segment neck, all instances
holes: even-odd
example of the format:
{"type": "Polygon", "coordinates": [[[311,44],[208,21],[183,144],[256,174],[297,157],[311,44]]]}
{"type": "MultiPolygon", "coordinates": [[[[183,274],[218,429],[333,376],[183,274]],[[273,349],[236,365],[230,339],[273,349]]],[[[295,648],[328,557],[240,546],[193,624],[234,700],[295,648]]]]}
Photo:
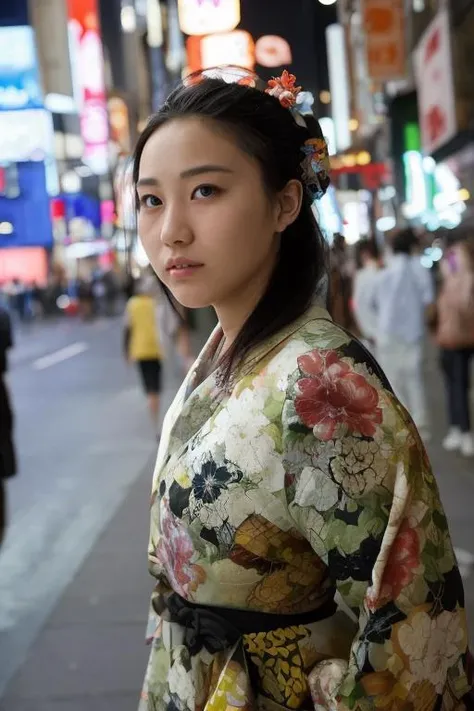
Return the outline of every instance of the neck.
{"type": "Polygon", "coordinates": [[[271,268],[264,273],[262,278],[262,271],[256,274],[254,278],[246,286],[244,291],[240,290],[226,299],[226,301],[219,304],[213,305],[224,335],[224,346],[222,354],[226,352],[236,339],[242,328],[256,307],[263,295],[270,279],[274,266],[272,261],[271,268]]]}

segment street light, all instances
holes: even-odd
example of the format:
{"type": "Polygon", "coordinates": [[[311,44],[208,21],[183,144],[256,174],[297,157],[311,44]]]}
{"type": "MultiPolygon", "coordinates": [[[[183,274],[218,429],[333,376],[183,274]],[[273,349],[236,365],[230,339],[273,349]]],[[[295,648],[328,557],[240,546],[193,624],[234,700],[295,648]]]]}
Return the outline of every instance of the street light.
{"type": "Polygon", "coordinates": [[[337,0],[319,0],[319,3],[325,6],[329,6],[335,4],[337,0]]]}

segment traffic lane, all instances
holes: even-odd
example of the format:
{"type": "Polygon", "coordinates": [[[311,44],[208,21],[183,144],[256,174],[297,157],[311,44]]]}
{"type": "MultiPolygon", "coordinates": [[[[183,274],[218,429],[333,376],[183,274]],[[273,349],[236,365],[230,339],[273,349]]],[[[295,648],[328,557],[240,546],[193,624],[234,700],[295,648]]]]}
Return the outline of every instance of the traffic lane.
{"type": "MultiPolygon", "coordinates": [[[[116,328],[90,334],[88,341],[73,341],[63,347],[67,348],[82,343],[87,347],[85,351],[42,370],[34,369],[39,360],[30,360],[12,369],[8,377],[16,421],[15,436],[19,457],[19,475],[9,485],[12,514],[29,506],[36,501],[36,496],[46,497],[56,482],[87,478],[90,469],[86,459],[101,451],[109,451],[114,444],[121,449],[146,449],[145,460],[154,434],[147,419],[145,401],[138,388],[138,382],[134,369],[125,365],[120,352],[120,330],[116,328]]],[[[51,351],[40,358],[54,357],[55,351],[51,351]]]]}
{"type": "Polygon", "coordinates": [[[34,359],[55,351],[76,340],[93,338],[95,333],[100,333],[104,331],[117,328],[117,322],[121,323],[122,318],[106,319],[102,318],[89,322],[84,322],[76,318],[68,318],[64,317],[49,321],[41,321],[25,325],[14,325],[13,332],[14,346],[10,352],[9,360],[12,367],[27,363],[34,359]]]}
{"type": "Polygon", "coordinates": [[[16,411],[16,441],[19,452],[20,468],[19,475],[7,483],[10,520],[0,560],[0,691],[24,658],[35,637],[81,564],[144,468],[150,469],[156,450],[156,436],[147,415],[145,399],[138,387],[138,379],[133,368],[125,367],[118,346],[120,329],[112,329],[93,339],[86,351],[42,370],[34,370],[32,361],[15,367],[10,374],[10,385],[16,411]]]}

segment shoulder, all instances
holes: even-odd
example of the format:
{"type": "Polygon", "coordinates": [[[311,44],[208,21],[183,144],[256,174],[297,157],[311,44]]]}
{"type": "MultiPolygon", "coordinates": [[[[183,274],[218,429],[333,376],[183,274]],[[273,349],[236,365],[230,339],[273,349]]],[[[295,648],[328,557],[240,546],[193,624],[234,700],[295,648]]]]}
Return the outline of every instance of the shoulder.
{"type": "MultiPolygon", "coordinates": [[[[326,482],[326,475],[347,497],[374,502],[373,495],[390,497],[394,490],[396,478],[403,472],[400,486],[406,487],[416,484],[422,464],[428,473],[429,465],[416,429],[409,415],[396,398],[386,377],[376,361],[358,340],[350,336],[334,325],[316,344],[308,344],[307,337],[303,339],[309,347],[294,358],[288,373],[281,411],[281,448],[285,470],[295,474],[295,487],[312,487],[315,482],[326,482]]],[[[301,489],[298,500],[306,500],[301,489]]]]}
{"type": "Polygon", "coordinates": [[[342,363],[344,372],[355,369],[369,377],[381,388],[390,390],[389,383],[380,367],[372,355],[359,340],[329,319],[319,318],[307,322],[303,325],[284,341],[265,365],[265,373],[273,377],[278,375],[280,379],[287,379],[289,383],[295,376],[302,375],[309,371],[325,372],[328,378],[334,378],[341,374],[336,364],[342,363]]]}
{"type": "Polygon", "coordinates": [[[237,394],[247,387],[256,394],[266,392],[269,397],[276,397],[281,406],[284,426],[289,417],[293,424],[300,418],[300,424],[313,428],[317,425],[318,417],[322,417],[322,428],[329,428],[325,435],[332,436],[336,430],[336,410],[350,409],[350,417],[362,427],[361,433],[370,435],[373,429],[370,424],[373,418],[380,418],[377,410],[379,398],[394,399],[389,382],[378,364],[368,350],[354,337],[328,319],[318,318],[303,324],[260,362],[247,377],[237,384],[237,394]],[[371,407],[374,411],[369,413],[371,407]]]}

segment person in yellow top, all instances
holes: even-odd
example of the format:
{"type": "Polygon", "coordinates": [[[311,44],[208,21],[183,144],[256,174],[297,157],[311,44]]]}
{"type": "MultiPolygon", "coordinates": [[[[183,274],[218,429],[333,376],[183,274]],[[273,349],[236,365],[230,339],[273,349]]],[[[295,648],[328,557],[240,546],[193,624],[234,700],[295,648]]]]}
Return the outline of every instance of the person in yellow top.
{"type": "Polygon", "coordinates": [[[127,302],[125,317],[125,354],[128,361],[136,363],[140,374],[144,390],[147,396],[149,409],[154,425],[158,424],[159,404],[159,399],[161,387],[162,353],[159,334],[157,314],[157,303],[154,297],[155,286],[150,278],[145,278],[138,282],[135,294],[127,302]]]}

